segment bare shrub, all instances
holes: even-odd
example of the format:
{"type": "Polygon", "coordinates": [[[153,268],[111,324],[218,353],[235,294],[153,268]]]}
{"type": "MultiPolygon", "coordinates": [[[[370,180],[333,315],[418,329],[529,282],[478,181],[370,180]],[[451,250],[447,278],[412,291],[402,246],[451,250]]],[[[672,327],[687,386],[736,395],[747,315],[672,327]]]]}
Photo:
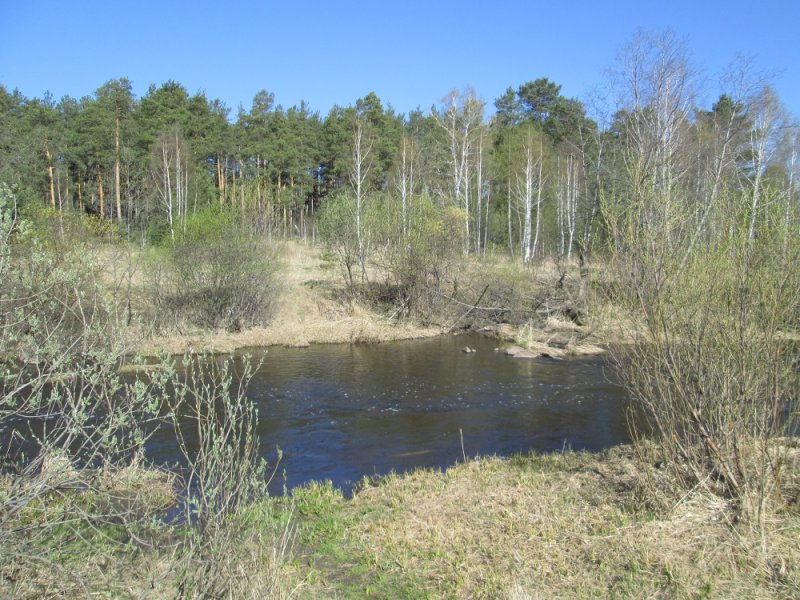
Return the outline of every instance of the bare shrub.
{"type": "Polygon", "coordinates": [[[787,339],[797,330],[800,289],[798,223],[795,186],[779,161],[768,166],[762,147],[777,148],[783,144],[779,130],[759,117],[759,109],[736,92],[738,84],[707,113],[694,109],[694,77],[682,45],[669,33],[656,36],[641,34],[623,51],[620,78],[623,103],[616,119],[620,135],[614,158],[621,168],[615,191],[603,198],[603,217],[612,240],[616,282],[615,301],[624,305],[635,325],[629,336],[635,343],[618,355],[622,376],[647,417],[637,447],[642,460],[666,467],[665,485],[650,485],[652,497],[663,504],[696,489],[731,500],[737,510],[736,518],[754,524],[766,548],[768,516],[781,506],[786,449],[781,437],[796,433],[798,388],[797,347],[787,339]],[[646,442],[645,437],[654,438],[656,451],[646,442]]]}
{"type": "Polygon", "coordinates": [[[625,290],[617,296],[639,320],[640,327],[630,333],[635,343],[617,355],[624,379],[645,412],[647,423],[640,433],[654,436],[658,442],[658,457],[654,456],[650,445],[639,444],[640,455],[650,463],[663,461],[672,476],[674,494],[699,486],[736,501],[740,514],[762,530],[767,517],[780,503],[786,447],[779,439],[796,431],[798,389],[797,350],[786,334],[796,330],[800,293],[800,279],[796,267],[800,252],[795,235],[785,239],[779,229],[765,228],[752,240],[743,218],[722,229],[723,234],[695,244],[687,256],[688,238],[658,234],[650,230],[636,235],[629,228],[625,254],[616,256],[619,280],[625,290]]]}

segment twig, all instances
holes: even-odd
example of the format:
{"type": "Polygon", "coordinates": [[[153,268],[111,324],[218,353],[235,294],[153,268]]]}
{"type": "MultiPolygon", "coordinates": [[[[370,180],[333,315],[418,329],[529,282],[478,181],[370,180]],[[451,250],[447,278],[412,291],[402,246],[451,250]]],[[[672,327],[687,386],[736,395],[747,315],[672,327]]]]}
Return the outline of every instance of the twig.
{"type": "Polygon", "coordinates": [[[706,443],[709,448],[718,460],[724,476],[728,483],[733,487],[737,494],[741,493],[740,487],[735,477],[729,468],[718,447],[704,425],[696,409],[692,407],[691,414],[698,428],[700,435],[706,443]]]}

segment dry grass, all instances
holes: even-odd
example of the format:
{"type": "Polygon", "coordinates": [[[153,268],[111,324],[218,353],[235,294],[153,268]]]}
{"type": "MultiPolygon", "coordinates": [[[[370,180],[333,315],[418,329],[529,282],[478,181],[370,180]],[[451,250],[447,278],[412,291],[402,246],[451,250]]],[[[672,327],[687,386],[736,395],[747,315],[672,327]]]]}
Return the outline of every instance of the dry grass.
{"type": "MultiPolygon", "coordinates": [[[[96,471],[92,488],[67,490],[56,496],[51,511],[59,511],[61,505],[84,504],[98,510],[108,509],[112,517],[102,521],[91,519],[69,522],[53,529],[49,554],[37,554],[41,539],[30,546],[31,555],[7,555],[8,548],[0,549],[0,598],[129,598],[154,599],[196,597],[191,590],[179,590],[180,576],[188,568],[195,568],[188,555],[185,541],[190,532],[186,526],[179,523],[168,525],[159,521],[165,510],[177,502],[175,474],[134,463],[124,469],[96,471]],[[145,519],[130,523],[113,518],[115,507],[123,514],[139,510],[145,519]]],[[[251,525],[238,528],[234,551],[226,555],[225,572],[230,578],[226,599],[294,598],[297,577],[287,561],[291,553],[295,529],[290,515],[285,516],[283,527],[273,527],[269,504],[256,504],[233,517],[251,525]]],[[[52,476],[76,478],[80,475],[55,458],[46,465],[52,476]]],[[[20,525],[30,525],[32,520],[45,518],[45,511],[35,507],[20,525]]],[[[0,501],[11,483],[9,475],[0,475],[0,501]]]]}
{"type": "Polygon", "coordinates": [[[213,331],[195,331],[180,335],[174,334],[148,337],[135,342],[141,353],[154,354],[161,350],[176,354],[190,349],[229,352],[239,348],[275,345],[305,346],[311,343],[376,342],[432,336],[442,333],[438,328],[420,327],[410,323],[395,323],[376,314],[360,304],[341,299],[342,279],[335,267],[322,261],[321,248],[292,241],[280,245],[281,272],[279,277],[282,289],[272,321],[268,326],[252,328],[241,332],[213,331]]]}
{"type": "MultiPolygon", "coordinates": [[[[409,320],[397,321],[380,314],[362,302],[347,296],[343,278],[336,264],[324,260],[322,247],[293,241],[279,243],[280,279],[281,290],[272,319],[268,326],[254,327],[240,332],[195,330],[154,334],[147,325],[147,305],[143,291],[146,285],[141,266],[132,270],[132,292],[134,316],[144,317],[143,326],[128,328],[129,345],[145,355],[156,355],[160,350],[176,355],[189,350],[227,353],[240,348],[276,345],[305,346],[314,343],[367,343],[434,336],[443,333],[442,327],[420,325],[409,320]]],[[[565,317],[553,314],[540,321],[530,321],[520,326],[501,324],[488,328],[486,332],[540,354],[560,358],[603,353],[609,344],[625,342],[631,326],[628,318],[602,302],[592,300],[587,326],[579,326],[565,317]]],[[[481,304],[506,303],[509,292],[531,303],[537,297],[550,295],[565,268],[572,283],[578,277],[576,264],[561,266],[552,261],[545,261],[526,268],[505,257],[496,256],[462,261],[457,268],[459,287],[468,299],[478,295],[488,283],[489,291],[481,304]]],[[[108,267],[107,279],[114,280],[119,296],[127,284],[125,262],[135,265],[141,261],[135,251],[127,259],[118,248],[115,255],[104,262],[108,267]]],[[[451,320],[444,318],[445,330],[451,320]]],[[[466,311],[458,306],[458,315],[466,311]]]]}
{"type": "MultiPolygon", "coordinates": [[[[495,458],[480,459],[442,472],[423,471],[390,480],[361,492],[350,502],[336,505],[346,530],[337,532],[338,541],[352,550],[332,568],[321,568],[308,577],[307,597],[415,597],[438,598],[574,598],[603,597],[648,598],[698,597],[787,598],[800,595],[800,550],[796,542],[800,524],[796,515],[775,516],[766,553],[759,537],[730,522],[731,507],[708,494],[689,494],[664,514],[654,515],[632,502],[638,474],[629,450],[616,450],[599,458],[589,454],[571,454],[506,460],[495,458]]],[[[319,557],[310,564],[326,565],[319,557]]]]}
{"type": "Polygon", "coordinates": [[[604,345],[606,338],[601,338],[597,335],[593,326],[579,326],[570,320],[562,317],[552,315],[547,317],[543,325],[536,326],[532,323],[518,329],[513,335],[513,340],[535,354],[561,358],[601,354],[606,351],[604,345]]]}

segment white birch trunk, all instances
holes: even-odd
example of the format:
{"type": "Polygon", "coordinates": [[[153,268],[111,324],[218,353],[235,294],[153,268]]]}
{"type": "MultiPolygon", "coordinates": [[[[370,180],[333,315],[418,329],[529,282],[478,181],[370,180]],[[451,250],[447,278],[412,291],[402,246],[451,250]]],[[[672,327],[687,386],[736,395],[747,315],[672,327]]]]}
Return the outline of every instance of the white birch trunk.
{"type": "Polygon", "coordinates": [[[477,222],[476,227],[475,250],[476,254],[480,254],[481,250],[482,215],[482,190],[483,184],[482,179],[483,157],[483,135],[481,134],[478,139],[478,149],[476,171],[476,212],[477,222]]]}
{"type": "Polygon", "coordinates": [[[173,199],[170,170],[171,172],[171,162],[168,151],[167,142],[165,138],[161,143],[162,157],[163,161],[162,165],[163,173],[163,192],[162,196],[165,206],[167,214],[167,218],[170,229],[171,238],[174,242],[175,237],[174,233],[173,210],[173,199]]]}
{"type": "Polygon", "coordinates": [[[542,173],[543,171],[543,146],[540,140],[540,152],[538,164],[537,198],[536,201],[536,215],[535,234],[532,249],[531,259],[535,256],[537,251],[540,232],[541,213],[541,209],[543,185],[542,173]]]}
{"type": "Polygon", "coordinates": [[[357,116],[355,125],[353,147],[353,165],[351,173],[351,183],[355,191],[356,207],[356,229],[358,256],[362,271],[362,281],[366,280],[366,242],[363,224],[363,209],[366,183],[371,167],[371,161],[372,139],[366,140],[365,124],[361,118],[357,116]]]}
{"type": "Polygon", "coordinates": [[[522,238],[521,239],[522,245],[521,250],[523,262],[527,264],[531,261],[533,254],[533,242],[532,223],[533,201],[534,190],[533,176],[534,168],[533,153],[530,142],[525,144],[525,155],[524,180],[522,184],[522,193],[523,215],[524,221],[522,238]]]}

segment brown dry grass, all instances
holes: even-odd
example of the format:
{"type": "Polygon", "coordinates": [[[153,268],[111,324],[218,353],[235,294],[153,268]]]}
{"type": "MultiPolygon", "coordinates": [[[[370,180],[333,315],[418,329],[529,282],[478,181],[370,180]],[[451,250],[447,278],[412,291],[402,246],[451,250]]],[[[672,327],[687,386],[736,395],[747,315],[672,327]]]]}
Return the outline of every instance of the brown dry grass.
{"type": "MultiPolygon", "coordinates": [[[[317,343],[379,342],[433,336],[443,333],[451,321],[445,318],[444,327],[420,325],[409,320],[397,321],[375,311],[362,302],[346,295],[344,279],[337,265],[324,260],[322,247],[294,241],[278,243],[280,292],[271,322],[266,326],[251,328],[240,332],[196,330],[182,332],[154,333],[147,325],[148,302],[145,292],[147,285],[142,258],[137,250],[124,247],[107,248],[102,262],[105,267],[105,277],[119,298],[127,293],[129,271],[134,316],[144,317],[144,323],[127,329],[128,345],[145,355],[154,355],[162,351],[172,354],[194,351],[231,352],[240,348],[276,345],[301,346],[317,343]]],[[[632,326],[627,317],[596,298],[591,298],[588,324],[580,327],[568,319],[554,314],[544,320],[516,327],[507,324],[488,328],[486,332],[535,352],[559,358],[603,353],[609,344],[625,342],[632,326]]],[[[561,276],[560,268],[565,269],[571,287],[578,276],[576,264],[558,265],[550,260],[525,267],[503,255],[461,261],[457,270],[460,290],[474,290],[476,296],[488,283],[490,292],[502,293],[513,288],[524,298],[550,294],[561,276]]]]}
{"type": "MultiPolygon", "coordinates": [[[[484,458],[441,472],[423,471],[392,479],[360,492],[351,502],[339,504],[340,518],[349,525],[336,539],[360,549],[360,561],[350,556],[332,569],[321,567],[307,578],[306,597],[355,597],[370,589],[373,597],[480,598],[571,598],[610,597],[638,598],[731,597],[752,598],[797,597],[800,592],[800,548],[796,542],[800,524],[796,515],[776,515],[765,551],[761,538],[731,521],[732,508],[725,502],[700,492],[687,495],[664,514],[655,515],[633,502],[632,490],[639,475],[629,449],[618,449],[601,456],[581,453],[513,459],[484,458]],[[355,575],[359,562],[370,574],[355,575]]],[[[311,565],[326,565],[318,557],[311,565]]]]}
{"type": "MultiPolygon", "coordinates": [[[[796,512],[776,512],[770,521],[767,542],[744,524],[732,522],[733,509],[728,502],[696,489],[662,512],[650,512],[635,500],[641,474],[631,449],[622,447],[601,454],[575,453],[508,458],[480,458],[444,471],[422,471],[391,477],[362,490],[349,502],[329,486],[311,485],[288,498],[256,504],[241,516],[254,526],[245,535],[230,566],[235,578],[231,597],[358,598],[507,598],[516,600],[562,598],[791,598],[800,597],[800,518],[796,512]]],[[[45,597],[44,590],[79,598],[100,589],[130,597],[158,598],[175,596],[176,569],[181,568],[181,556],[171,553],[168,543],[138,553],[125,551],[124,547],[102,548],[80,560],[86,588],[78,581],[58,580],[59,572],[37,574],[34,588],[6,581],[0,593],[26,590],[36,597],[45,597]]]]}
{"type": "Polygon", "coordinates": [[[138,350],[145,354],[156,354],[160,349],[173,354],[182,353],[190,349],[195,351],[206,350],[220,352],[230,352],[238,348],[267,346],[272,345],[305,346],[311,343],[363,342],[378,342],[440,335],[441,329],[417,326],[411,323],[391,321],[371,311],[363,305],[342,299],[343,281],[335,267],[322,261],[320,247],[290,241],[280,244],[280,258],[282,265],[280,273],[281,291],[273,317],[268,326],[252,328],[241,332],[213,331],[195,331],[182,335],[171,334],[142,337],[135,344],[138,350]]]}

